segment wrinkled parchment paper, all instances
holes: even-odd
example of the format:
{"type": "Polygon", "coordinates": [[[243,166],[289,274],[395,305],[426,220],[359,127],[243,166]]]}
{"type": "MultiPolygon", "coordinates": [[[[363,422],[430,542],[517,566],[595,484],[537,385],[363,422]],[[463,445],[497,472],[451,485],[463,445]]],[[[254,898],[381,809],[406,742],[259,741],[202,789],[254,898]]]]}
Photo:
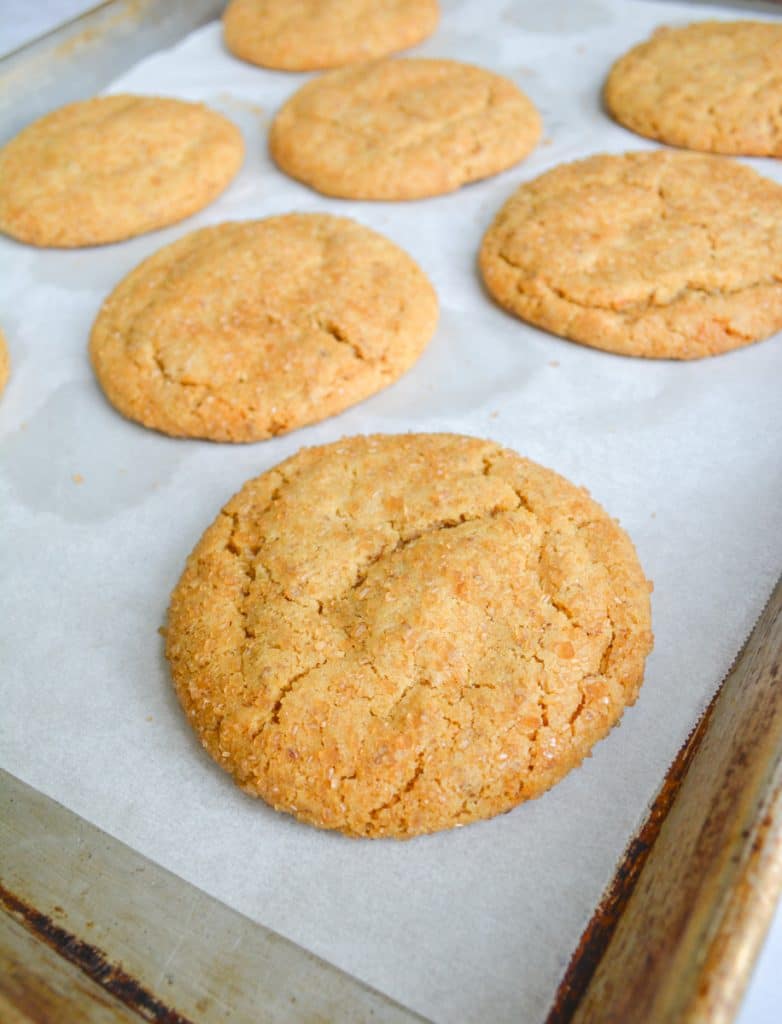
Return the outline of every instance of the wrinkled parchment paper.
{"type": "MultiPolygon", "coordinates": [[[[709,16],[708,8],[611,0],[446,0],[440,30],[415,52],[470,60],[509,75],[529,94],[544,115],[544,142],[520,167],[447,197],[397,204],[347,202],[322,198],[276,171],[265,152],[265,136],[274,111],[308,76],[262,71],[228,56],[216,23],[146,60],[111,88],[207,101],[236,121],[246,135],[247,159],[239,178],[214,205],[181,225],[114,246],[74,252],[38,251],[0,238],[0,317],[13,358],[13,375],[0,407],[0,765],[203,889],[437,1021],[541,1021],[583,927],[670,762],[750,631],[781,567],[782,336],[719,358],[687,364],[631,360],[584,348],[524,325],[496,308],[483,292],[474,265],[480,236],[514,187],[564,159],[652,146],[616,125],[600,109],[599,86],[612,60],[657,25],[709,16]],[[158,629],[188,552],[226,499],[245,481],[303,446],[361,431],[452,430],[495,438],[586,486],[627,529],[654,584],[655,645],[639,701],[591,759],[543,798],[491,821],[409,842],[350,840],[298,824],[242,794],[200,749],[173,697],[158,629]],[[421,361],[394,387],[328,422],[250,447],[168,439],[122,419],[105,403],[88,366],[85,340],[104,295],[144,257],[197,226],[294,210],[343,212],[385,233],[409,251],[432,277],[442,301],[441,327],[421,361]]],[[[782,182],[782,162],[755,160],[753,166],[782,182]]]]}

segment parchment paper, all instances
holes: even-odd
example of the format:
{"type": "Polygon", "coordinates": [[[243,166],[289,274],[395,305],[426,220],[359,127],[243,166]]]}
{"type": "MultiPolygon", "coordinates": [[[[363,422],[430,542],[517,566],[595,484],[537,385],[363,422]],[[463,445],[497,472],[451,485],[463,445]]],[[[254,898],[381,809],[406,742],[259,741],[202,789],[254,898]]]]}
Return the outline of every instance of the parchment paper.
{"type": "MultiPolygon", "coordinates": [[[[236,120],[246,135],[247,159],[239,178],[217,203],[182,225],[114,246],[74,252],[38,251],[0,238],[0,318],[11,348],[14,376],[0,403],[0,762],[3,767],[195,884],[437,1021],[541,1021],[578,938],[665,771],[753,625],[780,569],[782,336],[718,358],[687,364],[633,360],[590,350],[535,330],[497,309],[483,292],[474,265],[480,239],[496,210],[516,186],[564,159],[651,146],[613,123],[600,109],[599,87],[612,60],[657,25],[708,16],[708,8],[608,0],[464,0],[445,3],[441,28],[418,52],[466,59],[508,74],[534,99],[545,119],[545,141],[523,165],[450,196],[412,203],[374,204],[328,200],[283,177],[265,155],[265,136],[272,113],[308,76],[261,71],[224,53],[216,24],[140,64],[111,88],[205,100],[236,120]],[[628,530],[656,587],[653,599],[656,645],[639,702],[589,760],[545,797],[489,822],[405,843],[350,840],[298,824],[240,793],[200,749],[173,696],[157,630],[188,553],[225,500],[246,481],[299,448],[360,431],[452,430],[492,437],[584,484],[628,530]],[[442,324],[424,357],[397,385],[337,418],[279,439],[248,447],[169,439],[123,420],[103,399],[88,366],[85,341],[104,295],[145,256],[197,226],[295,209],[343,212],[389,235],[418,259],[439,289],[442,324]]],[[[756,168],[782,182],[782,162],[756,160],[756,168]]]]}

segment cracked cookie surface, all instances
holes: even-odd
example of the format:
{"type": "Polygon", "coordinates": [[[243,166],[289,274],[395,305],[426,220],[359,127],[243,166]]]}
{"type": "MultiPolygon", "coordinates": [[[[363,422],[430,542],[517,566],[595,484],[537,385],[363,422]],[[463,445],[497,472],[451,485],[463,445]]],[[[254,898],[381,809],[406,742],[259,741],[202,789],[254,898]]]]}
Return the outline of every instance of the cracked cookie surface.
{"type": "Polygon", "coordinates": [[[478,67],[450,60],[400,59],[375,62],[325,74],[306,84],[291,97],[275,116],[270,133],[270,151],[280,169],[326,195],[355,199],[406,200],[452,192],[467,183],[498,173],[523,159],[535,146],[542,130],[539,116],[531,101],[508,79],[478,67]]]}
{"type": "Polygon", "coordinates": [[[730,22],[706,21],[683,27],[664,27],[657,30],[649,40],[633,48],[613,65],[603,92],[608,109],[619,122],[639,134],[677,146],[716,153],[782,157],[782,24],[750,21],[730,22]]]}
{"type": "Polygon", "coordinates": [[[263,439],[333,415],[391,384],[417,360],[437,327],[438,299],[425,274],[408,255],[383,236],[347,218],[316,214],[290,214],[259,221],[228,223],[193,232],[150,257],[120,283],[105,302],[92,330],[90,351],[94,369],[109,400],[124,415],[167,434],[225,441],[250,441],[263,439]]]}
{"type": "Polygon", "coordinates": [[[628,535],[580,487],[494,443],[453,434],[356,437],[301,452],[248,483],[225,507],[197,545],[171,598],[166,650],[179,699],[207,750],[246,791],[315,826],[362,836],[409,837],[493,816],[545,791],[582,760],[636,698],[651,645],[649,588],[628,535]]]}
{"type": "Polygon", "coordinates": [[[162,97],[114,95],[68,104],[32,123],[0,151],[0,231],[24,242],[43,247],[76,247],[111,243],[173,224],[208,205],[225,189],[241,167],[245,147],[240,130],[229,120],[204,105],[162,97]]]}
{"type": "Polygon", "coordinates": [[[657,358],[692,359],[721,353],[767,337],[782,328],[782,187],[743,165],[724,158],[672,151],[657,151],[616,156],[602,155],[560,166],[521,186],[501,209],[483,240],[479,264],[488,290],[502,306],[528,322],[584,344],[622,354],[657,358]]]}
{"type": "Polygon", "coordinates": [[[246,61],[271,68],[302,71],[337,67],[355,62],[378,58],[419,43],[435,30],[440,15],[437,0],[331,0],[232,0],[225,12],[223,22],[225,43],[229,50],[246,61]]]}

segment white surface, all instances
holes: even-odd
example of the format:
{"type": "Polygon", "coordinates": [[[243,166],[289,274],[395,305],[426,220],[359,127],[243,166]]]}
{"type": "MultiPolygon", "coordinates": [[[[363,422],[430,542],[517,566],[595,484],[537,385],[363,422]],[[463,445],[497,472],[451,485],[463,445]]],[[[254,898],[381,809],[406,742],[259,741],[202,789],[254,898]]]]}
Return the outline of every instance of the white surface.
{"type": "MultiPolygon", "coordinates": [[[[0,313],[10,344],[15,372],[0,410],[0,650],[14,651],[12,670],[4,674],[0,751],[3,766],[205,889],[428,1014],[450,1021],[540,1019],[578,936],[672,756],[755,620],[779,569],[779,402],[782,338],[698,364],[645,363],[596,353],[526,327],[491,306],[475,277],[474,256],[483,230],[512,187],[560,161],[596,151],[646,147],[600,114],[599,80],[611,59],[658,21],[692,19],[692,11],[670,5],[633,8],[632,24],[613,28],[614,12],[629,16],[620,0],[447,4],[441,30],[419,51],[470,59],[510,74],[541,107],[550,141],[519,168],[450,197],[396,206],[324,200],[274,171],[262,143],[269,115],[303,78],[241,66],[222,52],[216,27],[203,30],[177,49],[147,61],[115,87],[209,100],[241,124],[249,148],[245,169],[224,198],[186,224],[117,246],[79,252],[37,252],[0,239],[0,313]],[[367,430],[456,429],[495,437],[586,485],[628,529],[655,584],[656,646],[639,703],[587,764],[541,800],[491,822],[405,844],[349,841],[300,826],[243,797],[201,753],[172,697],[157,629],[186,554],[226,497],[248,478],[304,444],[367,430]],[[441,330],[421,362],[396,387],[331,421],[263,445],[231,447],[167,439],[121,420],[101,399],[84,356],[89,327],[105,292],[144,256],[199,225],[293,208],[343,211],[388,234],[419,259],[438,287],[443,307],[441,330]]],[[[767,990],[753,983],[742,1024],[764,1023],[781,990],[769,967],[767,990]]],[[[782,181],[780,163],[754,161],[766,173],[782,181]]]]}
{"type": "Polygon", "coordinates": [[[92,0],[86,3],[82,0],[0,0],[0,55],[7,53],[42,35],[90,9],[98,5],[99,0],[92,0]]]}

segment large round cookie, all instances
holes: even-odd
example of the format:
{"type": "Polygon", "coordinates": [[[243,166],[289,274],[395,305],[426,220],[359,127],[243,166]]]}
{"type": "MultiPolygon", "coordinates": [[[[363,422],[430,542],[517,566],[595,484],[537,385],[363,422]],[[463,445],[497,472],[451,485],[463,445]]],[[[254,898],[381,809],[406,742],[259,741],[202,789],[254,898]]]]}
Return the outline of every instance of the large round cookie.
{"type": "Polygon", "coordinates": [[[1,395],[8,381],[10,371],[10,359],[4,335],[0,329],[0,393],[1,395]]]}
{"type": "Polygon", "coordinates": [[[479,263],[488,289],[501,305],[525,320],[570,339],[613,352],[637,356],[688,359],[717,354],[757,341],[782,328],[782,188],[745,166],[723,158],[668,150],[613,156],[597,156],[558,167],[521,186],[500,211],[483,240],[479,263]]]}
{"type": "Polygon", "coordinates": [[[270,152],[281,170],[327,195],[356,199],[405,200],[450,192],[469,182],[498,173],[521,160],[535,147],[541,128],[539,115],[530,100],[508,79],[483,69],[451,60],[399,59],[365,64],[329,73],[307,83],[288,100],[275,117],[270,132],[270,152]]]}
{"type": "Polygon", "coordinates": [[[225,441],[257,441],[333,415],[393,382],[415,362],[436,329],[438,300],[426,276],[408,255],[384,237],[350,219],[317,214],[292,214],[259,221],[228,223],[193,232],[150,257],[121,282],[105,302],[93,327],[90,349],[94,369],[109,400],[127,417],[169,434],[225,441]]]}
{"type": "Polygon", "coordinates": [[[115,242],[177,222],[212,202],[226,187],[241,167],[244,149],[241,133],[230,121],[205,106],[169,98],[115,95],[68,104],[32,123],[0,151],[0,230],[16,239],[39,246],[74,247],[115,242]]]}
{"type": "Polygon", "coordinates": [[[582,488],[494,443],[460,435],[359,436],[301,452],[249,483],[228,503],[197,545],[171,598],[166,649],[179,699],[206,748],[245,790],[313,825],[358,835],[406,837],[491,817],[543,792],[582,760],[636,698],[651,645],[649,589],[630,539],[582,488]]]}
{"type": "Polygon", "coordinates": [[[635,47],[613,65],[604,92],[607,108],[619,122],[642,135],[687,148],[727,154],[782,156],[782,24],[766,22],[705,22],[678,28],[659,28],[649,40],[635,47]]]}
{"type": "Polygon", "coordinates": [[[438,0],[333,0],[232,0],[225,12],[223,20],[225,44],[240,59],[271,68],[302,71],[337,67],[351,63],[381,57],[417,44],[435,30],[439,16],[438,0]]]}

